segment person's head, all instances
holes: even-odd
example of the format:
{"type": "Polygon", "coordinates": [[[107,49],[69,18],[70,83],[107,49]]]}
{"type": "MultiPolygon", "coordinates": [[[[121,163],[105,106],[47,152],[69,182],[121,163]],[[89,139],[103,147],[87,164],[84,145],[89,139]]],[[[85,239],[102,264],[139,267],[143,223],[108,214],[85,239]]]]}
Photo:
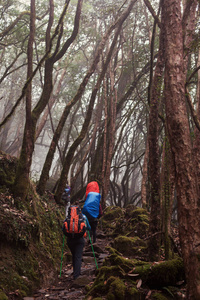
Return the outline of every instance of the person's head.
{"type": "Polygon", "coordinates": [[[68,195],[70,195],[71,189],[68,184],[67,186],[66,184],[65,191],[68,195]]]}

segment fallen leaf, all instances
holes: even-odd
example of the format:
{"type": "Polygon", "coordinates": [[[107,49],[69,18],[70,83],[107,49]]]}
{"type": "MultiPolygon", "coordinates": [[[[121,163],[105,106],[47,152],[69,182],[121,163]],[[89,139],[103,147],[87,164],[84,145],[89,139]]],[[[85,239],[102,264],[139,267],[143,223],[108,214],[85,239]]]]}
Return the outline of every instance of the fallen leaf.
{"type": "Polygon", "coordinates": [[[135,267],[130,271],[129,270],[128,274],[132,273],[135,269],[135,267]]]}
{"type": "Polygon", "coordinates": [[[140,278],[137,283],[137,288],[140,288],[142,284],[142,280],[140,278]]]}
{"type": "Polygon", "coordinates": [[[147,298],[148,300],[151,295],[152,291],[150,289],[149,292],[148,291],[146,298],[145,296],[145,300],[146,300],[147,298]]]}

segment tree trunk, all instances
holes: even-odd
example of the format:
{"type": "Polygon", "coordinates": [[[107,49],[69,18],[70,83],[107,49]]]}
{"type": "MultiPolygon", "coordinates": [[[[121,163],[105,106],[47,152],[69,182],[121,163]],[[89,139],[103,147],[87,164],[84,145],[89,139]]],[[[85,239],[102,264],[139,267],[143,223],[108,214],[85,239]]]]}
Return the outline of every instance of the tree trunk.
{"type": "Polygon", "coordinates": [[[194,300],[200,299],[200,263],[199,259],[200,255],[200,216],[198,204],[198,192],[197,181],[191,143],[189,127],[185,102],[185,90],[184,86],[185,82],[184,61],[183,48],[184,50],[180,0],[164,0],[164,23],[166,32],[165,37],[165,91],[166,113],[168,131],[173,157],[175,161],[176,175],[176,181],[178,208],[178,214],[180,241],[182,250],[186,274],[187,286],[187,300],[194,300]]]}
{"type": "MultiPolygon", "coordinates": [[[[75,19],[74,29],[70,37],[64,44],[63,48],[58,52],[59,48],[57,46],[54,52],[45,62],[45,66],[44,85],[41,97],[31,114],[31,106],[29,103],[28,121],[25,126],[23,142],[19,161],[17,171],[15,182],[13,188],[14,195],[20,197],[24,200],[27,195],[29,184],[29,176],[32,159],[32,155],[34,150],[36,125],[39,118],[41,114],[44,110],[50,98],[53,87],[52,79],[53,67],[54,63],[63,56],[69,47],[76,37],[78,32],[82,3],[83,0],[79,0],[77,4],[77,9],[75,19]]],[[[65,5],[57,26],[54,35],[50,40],[50,30],[52,25],[53,11],[53,1],[50,1],[51,5],[49,21],[47,30],[46,35],[46,51],[50,54],[51,49],[54,38],[58,35],[58,45],[60,44],[60,40],[61,36],[59,31],[60,26],[62,26],[63,21],[67,8],[68,4],[65,5]]],[[[27,82],[32,75],[33,77],[33,72],[30,72],[27,82]]],[[[30,83],[29,83],[27,88],[28,92],[30,88],[30,83]]]]}
{"type": "Polygon", "coordinates": [[[147,189],[148,171],[148,166],[149,148],[149,143],[147,140],[145,151],[143,166],[142,170],[142,174],[141,191],[141,203],[142,207],[148,209],[149,207],[149,205],[147,205],[148,201],[147,200],[147,189]]]}
{"type": "Polygon", "coordinates": [[[159,148],[158,139],[159,119],[158,117],[159,105],[161,97],[161,91],[163,71],[164,67],[163,47],[163,43],[164,29],[161,25],[160,37],[160,41],[158,57],[153,81],[152,90],[150,100],[149,132],[148,140],[149,142],[149,170],[151,186],[150,193],[150,207],[151,205],[150,219],[149,234],[151,237],[149,241],[149,258],[153,260],[159,260],[160,242],[160,234],[154,234],[161,231],[161,222],[160,217],[161,213],[160,194],[160,167],[159,148]]]}
{"type": "Polygon", "coordinates": [[[173,200],[172,195],[172,191],[174,191],[174,179],[172,183],[171,179],[173,174],[173,168],[171,168],[173,161],[172,159],[170,146],[168,136],[166,131],[165,133],[165,138],[163,148],[162,163],[161,174],[161,195],[162,217],[162,227],[164,246],[165,254],[165,258],[167,261],[170,257],[170,236],[169,238],[170,232],[170,228],[172,212],[172,204],[173,200]]]}
{"type": "MultiPolygon", "coordinates": [[[[61,76],[59,80],[57,88],[55,92],[55,95],[51,95],[51,97],[49,101],[48,105],[45,109],[44,113],[37,127],[36,133],[35,136],[35,140],[37,140],[37,139],[41,133],[46,123],[47,119],[54,104],[58,96],[61,89],[62,83],[63,80],[66,73],[66,72],[65,68],[62,72],[61,76]]],[[[59,72],[57,72],[55,81],[53,82],[55,83],[59,74],[59,72]]]]}
{"type": "Polygon", "coordinates": [[[92,63],[90,68],[84,78],[75,96],[66,106],[55,133],[48,153],[43,168],[37,188],[38,193],[42,195],[45,191],[46,183],[49,177],[49,173],[52,163],[57,144],[61,134],[62,130],[71,108],[82,96],[89,79],[95,71],[96,67],[99,62],[100,56],[104,48],[105,44],[109,37],[111,33],[115,28],[116,27],[121,28],[124,18],[126,19],[132,7],[136,1],[137,0],[132,0],[130,4],[123,14],[113,23],[109,28],[106,33],[103,37],[99,45],[92,63]]]}
{"type": "MultiPolygon", "coordinates": [[[[32,155],[34,147],[34,135],[32,123],[33,122],[31,113],[32,99],[32,86],[33,85],[29,84],[26,91],[26,121],[25,125],[23,141],[20,158],[19,159],[19,163],[17,168],[15,181],[14,185],[14,189],[15,196],[20,196],[24,200],[25,196],[26,197],[29,186],[29,173],[32,161],[32,155]]],[[[32,75],[33,69],[33,46],[35,34],[35,17],[36,19],[35,10],[35,0],[31,0],[30,28],[30,33],[28,43],[28,52],[27,54],[28,58],[27,79],[32,75]]]]}

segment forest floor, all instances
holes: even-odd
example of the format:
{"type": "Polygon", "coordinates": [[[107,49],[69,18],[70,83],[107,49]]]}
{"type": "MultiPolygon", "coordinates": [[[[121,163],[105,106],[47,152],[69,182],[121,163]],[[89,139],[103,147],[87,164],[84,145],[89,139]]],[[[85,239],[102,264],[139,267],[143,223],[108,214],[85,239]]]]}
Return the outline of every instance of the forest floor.
{"type": "Polygon", "coordinates": [[[101,267],[102,264],[105,257],[108,256],[108,251],[106,250],[106,246],[109,246],[111,239],[105,236],[103,232],[99,229],[97,229],[97,243],[93,244],[93,248],[95,255],[95,259],[92,249],[91,244],[87,237],[86,241],[85,246],[83,253],[82,263],[81,274],[76,280],[73,280],[72,273],[73,271],[71,262],[65,265],[63,263],[61,275],[61,278],[59,273],[57,279],[56,277],[54,284],[48,287],[42,288],[34,293],[33,297],[25,297],[24,300],[41,300],[45,299],[54,300],[58,299],[62,300],[67,299],[85,299],[87,292],[84,286],[92,285],[95,279],[95,275],[97,268],[101,267]]]}
{"type": "MultiPolygon", "coordinates": [[[[87,291],[86,287],[92,286],[96,277],[96,272],[97,270],[96,263],[99,269],[102,265],[104,260],[109,254],[106,247],[111,245],[112,239],[113,238],[107,237],[98,227],[97,232],[97,242],[93,246],[95,257],[94,256],[91,245],[87,237],[86,241],[85,246],[83,253],[82,265],[81,272],[81,276],[74,280],[73,281],[72,273],[73,271],[71,263],[62,264],[62,268],[61,277],[59,273],[53,285],[44,287],[38,290],[34,293],[32,297],[25,297],[24,300],[65,300],[77,300],[77,299],[81,300],[85,299],[89,300],[94,298],[89,295],[86,299],[87,291]]],[[[175,299],[185,299],[185,295],[186,291],[184,286],[184,288],[180,289],[180,297],[175,299]]],[[[173,231],[174,238],[178,244],[178,234],[176,228],[173,231]]],[[[151,299],[151,292],[150,290],[145,299],[151,299]]],[[[102,296],[101,299],[105,299],[107,298],[102,296]]],[[[67,251],[64,255],[68,255],[67,251]]]]}

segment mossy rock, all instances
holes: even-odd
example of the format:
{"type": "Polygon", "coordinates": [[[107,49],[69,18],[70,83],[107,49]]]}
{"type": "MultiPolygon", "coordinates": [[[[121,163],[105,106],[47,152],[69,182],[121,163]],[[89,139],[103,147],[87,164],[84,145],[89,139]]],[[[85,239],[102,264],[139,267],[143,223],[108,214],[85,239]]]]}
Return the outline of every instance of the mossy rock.
{"type": "Polygon", "coordinates": [[[135,207],[134,205],[130,205],[125,209],[119,208],[121,207],[113,206],[107,207],[102,218],[102,225],[103,229],[106,229],[106,234],[115,237],[119,235],[126,235],[132,237],[137,235],[141,238],[142,238],[147,235],[149,224],[149,217],[148,212],[144,209],[135,207]]]}
{"type": "Polygon", "coordinates": [[[168,286],[175,286],[177,282],[181,281],[185,279],[184,267],[183,262],[181,258],[177,258],[179,259],[174,259],[169,261],[165,261],[158,264],[146,263],[144,263],[140,265],[135,265],[135,268],[133,274],[138,274],[138,278],[141,278],[144,285],[154,289],[162,288],[168,286]]]}
{"type": "Polygon", "coordinates": [[[140,238],[136,236],[136,237],[119,236],[115,238],[113,244],[113,248],[114,248],[124,255],[126,255],[132,257],[132,256],[140,254],[142,251],[146,251],[146,249],[147,245],[145,241],[141,240],[140,238]]]}
{"type": "Polygon", "coordinates": [[[109,300],[124,300],[125,298],[126,291],[126,287],[123,281],[118,277],[117,277],[111,276],[113,277],[110,277],[106,284],[108,288],[108,292],[106,298],[109,300]]]}
{"type": "Polygon", "coordinates": [[[143,300],[147,297],[145,295],[137,290],[137,288],[133,287],[128,287],[126,291],[127,297],[128,300],[143,300]]]}
{"type": "Polygon", "coordinates": [[[152,300],[171,300],[175,299],[172,294],[172,297],[163,295],[163,293],[162,293],[157,292],[152,295],[152,300]]]}
{"type": "Polygon", "coordinates": [[[115,230],[116,226],[117,223],[120,218],[120,220],[122,219],[123,221],[123,211],[120,207],[114,206],[111,206],[107,207],[101,219],[102,229],[105,230],[106,230],[106,235],[109,236],[113,236],[113,231],[115,230]]]}
{"type": "MultiPolygon", "coordinates": [[[[54,201],[52,202],[48,199],[37,199],[35,202],[33,198],[27,200],[27,204],[25,204],[25,210],[17,209],[11,195],[6,192],[0,199],[0,254],[1,258],[0,263],[0,288],[8,295],[18,289],[21,298],[32,294],[33,291],[43,284],[51,284],[55,279],[55,275],[58,274],[60,267],[60,261],[61,249],[63,242],[63,234],[61,229],[64,218],[64,213],[61,208],[56,206],[54,201]]],[[[63,263],[67,262],[64,255],[63,263]]],[[[67,248],[66,242],[65,247],[67,248]]]]}
{"type": "Polygon", "coordinates": [[[114,249],[110,247],[109,249],[108,249],[111,254],[105,259],[104,264],[104,265],[109,266],[120,266],[121,270],[122,268],[124,272],[127,273],[134,268],[135,264],[135,262],[134,260],[128,259],[124,257],[118,252],[114,249]]]}
{"type": "Polygon", "coordinates": [[[147,216],[145,215],[139,215],[139,217],[137,218],[132,218],[128,219],[128,220],[123,217],[117,219],[115,226],[115,228],[113,228],[113,236],[124,235],[131,237],[137,236],[141,238],[143,238],[147,234],[149,226],[149,224],[150,223],[146,222],[147,216]]]}
{"type": "Polygon", "coordinates": [[[154,265],[151,267],[151,271],[149,274],[146,282],[148,286],[152,288],[156,287],[156,288],[160,287],[164,287],[172,285],[172,286],[177,284],[176,283],[185,279],[185,275],[184,268],[183,260],[180,258],[176,259],[174,259],[160,263],[161,264],[154,265]]]}
{"type": "Polygon", "coordinates": [[[126,207],[125,216],[126,221],[127,219],[125,231],[127,234],[127,236],[135,236],[137,235],[138,237],[142,238],[147,235],[145,234],[148,232],[149,224],[149,215],[146,209],[135,207],[134,205],[130,205],[126,207]]]}
{"type": "Polygon", "coordinates": [[[6,241],[14,243],[18,244],[18,242],[21,246],[28,247],[30,243],[30,240],[35,240],[33,241],[39,240],[39,224],[35,218],[27,213],[21,210],[20,211],[17,209],[13,207],[13,208],[8,205],[5,205],[0,207],[0,236],[1,236],[3,240],[8,240],[6,241]]]}
{"type": "Polygon", "coordinates": [[[136,218],[141,215],[147,216],[145,218],[147,222],[149,218],[147,210],[139,207],[137,207],[131,204],[130,204],[126,207],[125,212],[125,217],[128,218],[136,218]]]}
{"type": "Polygon", "coordinates": [[[122,208],[121,208],[117,206],[111,206],[107,207],[102,218],[102,220],[107,221],[114,221],[118,218],[123,215],[123,211],[122,208]]]}
{"type": "Polygon", "coordinates": [[[99,269],[95,280],[92,286],[87,295],[88,296],[98,297],[104,295],[108,292],[108,286],[105,284],[110,277],[115,277],[117,276],[122,278],[126,275],[122,268],[119,266],[104,266],[99,269]]]}
{"type": "Polygon", "coordinates": [[[130,237],[137,236],[143,239],[146,235],[148,231],[149,225],[149,217],[148,212],[144,209],[136,207],[133,205],[128,205],[127,208],[122,210],[122,215],[117,216],[116,215],[114,221],[112,218],[109,223],[105,221],[102,222],[106,223],[104,225],[104,229],[105,227],[113,229],[112,235],[115,237],[119,235],[130,236],[130,237]]]}
{"type": "Polygon", "coordinates": [[[8,300],[8,298],[4,292],[0,290],[0,300],[8,300]]]}
{"type": "Polygon", "coordinates": [[[17,165],[17,158],[5,153],[2,151],[0,151],[0,178],[1,186],[5,185],[7,187],[11,187],[12,183],[13,184],[15,177],[17,165]]]}

